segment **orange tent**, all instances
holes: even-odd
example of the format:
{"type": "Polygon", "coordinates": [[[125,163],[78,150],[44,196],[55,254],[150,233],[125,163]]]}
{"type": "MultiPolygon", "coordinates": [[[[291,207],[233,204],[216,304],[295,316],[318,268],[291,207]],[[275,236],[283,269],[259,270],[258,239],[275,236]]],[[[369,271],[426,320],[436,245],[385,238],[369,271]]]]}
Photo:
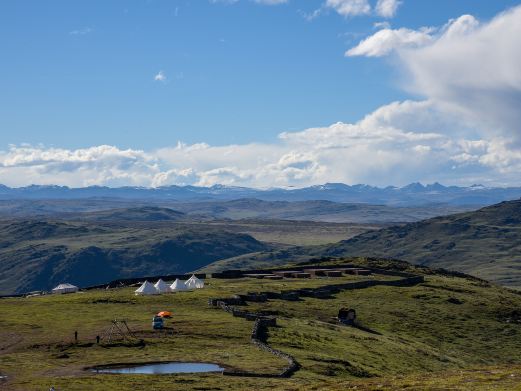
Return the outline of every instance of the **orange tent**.
{"type": "Polygon", "coordinates": [[[171,318],[173,315],[173,313],[169,311],[162,311],[157,314],[157,315],[163,318],[171,318]]]}

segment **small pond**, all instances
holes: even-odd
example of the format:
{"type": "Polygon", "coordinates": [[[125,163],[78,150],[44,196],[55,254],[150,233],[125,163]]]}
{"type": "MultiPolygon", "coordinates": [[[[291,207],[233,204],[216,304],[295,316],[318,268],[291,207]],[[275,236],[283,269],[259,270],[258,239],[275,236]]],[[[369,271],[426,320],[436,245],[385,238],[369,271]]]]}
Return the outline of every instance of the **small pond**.
{"type": "Polygon", "coordinates": [[[107,366],[92,368],[91,371],[97,373],[128,374],[166,374],[189,373],[221,372],[225,369],[218,365],[209,363],[193,363],[185,362],[187,363],[175,362],[167,362],[165,363],[153,363],[140,365],[116,366],[107,366]]]}

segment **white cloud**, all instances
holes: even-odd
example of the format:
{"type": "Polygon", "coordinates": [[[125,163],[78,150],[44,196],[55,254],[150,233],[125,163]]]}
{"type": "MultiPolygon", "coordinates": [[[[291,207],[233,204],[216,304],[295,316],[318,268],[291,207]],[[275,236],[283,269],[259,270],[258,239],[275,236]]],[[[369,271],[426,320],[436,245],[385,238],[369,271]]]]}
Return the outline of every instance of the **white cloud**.
{"type": "Polygon", "coordinates": [[[471,15],[463,15],[458,18],[449,20],[447,24],[441,28],[442,35],[440,38],[447,40],[458,36],[462,36],[469,33],[473,32],[479,26],[479,22],[476,18],[471,15]]]}
{"type": "Polygon", "coordinates": [[[387,21],[382,21],[384,22],[375,22],[373,25],[374,28],[377,29],[389,29],[391,28],[391,24],[387,21]]]}
{"type": "Polygon", "coordinates": [[[521,142],[521,58],[521,7],[517,7],[499,15],[488,23],[480,25],[472,16],[465,15],[451,22],[443,28],[440,36],[431,44],[419,49],[405,50],[399,53],[400,64],[407,71],[410,82],[408,88],[434,102],[447,113],[460,116],[473,125],[485,137],[495,136],[508,137],[521,142]]]}
{"type": "Polygon", "coordinates": [[[479,23],[472,15],[464,15],[456,19],[453,19],[440,28],[428,27],[423,27],[418,30],[414,30],[406,28],[390,29],[388,22],[375,23],[375,27],[385,27],[361,41],[354,47],[345,52],[345,56],[352,56],[381,57],[389,54],[394,51],[424,47],[439,40],[446,41],[469,34],[477,28],[479,23]]]}
{"type": "Polygon", "coordinates": [[[165,71],[160,71],[154,76],[154,80],[157,81],[162,82],[166,82],[167,78],[165,73],[163,72],[165,71]]]}
{"type": "Polygon", "coordinates": [[[119,186],[127,184],[138,184],[145,183],[150,180],[151,176],[159,171],[154,157],[142,151],[129,149],[122,150],[112,146],[103,145],[89,148],[72,150],[57,148],[50,148],[26,146],[17,147],[12,145],[8,151],[0,152],[0,178],[7,183],[18,185],[34,183],[43,184],[67,184],[73,186],[85,186],[99,184],[105,184],[111,186],[119,186]]]}
{"type": "Polygon", "coordinates": [[[376,14],[382,17],[387,18],[393,18],[396,14],[398,8],[401,4],[402,2],[398,0],[378,0],[378,1],[375,7],[376,14]]]}
{"type": "Polygon", "coordinates": [[[355,56],[378,57],[389,54],[391,51],[407,47],[416,47],[423,46],[431,42],[432,42],[431,30],[427,29],[418,31],[405,28],[395,29],[384,28],[374,34],[363,40],[356,46],[348,50],[344,55],[351,57],[355,56]]]}
{"type": "Polygon", "coordinates": [[[333,9],[339,14],[345,17],[364,15],[370,14],[371,7],[368,0],[326,0],[324,7],[333,9]]]}
{"type": "Polygon", "coordinates": [[[337,123],[327,127],[312,128],[297,132],[284,132],[272,143],[256,143],[237,145],[213,146],[204,143],[190,145],[179,143],[175,146],[152,151],[122,150],[113,146],[102,146],[73,150],[35,146],[12,146],[6,151],[0,152],[0,183],[15,186],[31,184],[57,184],[73,186],[110,185],[162,186],[175,184],[208,185],[218,184],[260,187],[283,186],[303,186],[328,182],[363,183],[384,186],[391,184],[401,185],[418,180],[428,182],[440,181],[450,184],[471,184],[478,181],[487,184],[517,184],[521,167],[521,152],[505,138],[495,137],[484,139],[468,137],[465,124],[457,118],[439,117],[439,108],[432,101],[392,103],[382,107],[353,124],[337,123]],[[461,128],[461,134],[452,130],[461,128]]]}

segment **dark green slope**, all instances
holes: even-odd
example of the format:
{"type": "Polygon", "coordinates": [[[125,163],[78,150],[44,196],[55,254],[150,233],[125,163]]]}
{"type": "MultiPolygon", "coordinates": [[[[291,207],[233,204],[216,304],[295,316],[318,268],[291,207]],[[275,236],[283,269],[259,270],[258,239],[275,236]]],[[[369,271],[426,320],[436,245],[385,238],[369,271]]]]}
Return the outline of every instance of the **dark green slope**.
{"type": "Polygon", "coordinates": [[[266,266],[270,264],[280,264],[317,257],[364,256],[393,258],[432,267],[456,270],[499,283],[506,286],[521,288],[521,200],[501,203],[475,211],[430,219],[419,222],[386,228],[361,234],[353,238],[330,245],[291,248],[282,251],[240,256],[211,265],[208,269],[213,270],[232,267],[266,266]]]}
{"type": "Polygon", "coordinates": [[[69,223],[59,222],[24,221],[0,222],[0,294],[6,294],[49,289],[61,282],[69,282],[80,286],[95,285],[119,278],[136,277],[148,275],[184,273],[197,269],[217,260],[252,252],[267,250],[267,246],[248,235],[201,227],[196,230],[172,226],[168,227],[154,228],[154,224],[134,226],[106,226],[80,222],[69,223]]]}
{"type": "Polygon", "coordinates": [[[396,258],[432,267],[440,267],[461,271],[508,286],[521,287],[521,200],[500,203],[477,211],[444,217],[440,217],[420,222],[369,232],[332,246],[327,252],[342,252],[347,255],[358,254],[396,258]]]}

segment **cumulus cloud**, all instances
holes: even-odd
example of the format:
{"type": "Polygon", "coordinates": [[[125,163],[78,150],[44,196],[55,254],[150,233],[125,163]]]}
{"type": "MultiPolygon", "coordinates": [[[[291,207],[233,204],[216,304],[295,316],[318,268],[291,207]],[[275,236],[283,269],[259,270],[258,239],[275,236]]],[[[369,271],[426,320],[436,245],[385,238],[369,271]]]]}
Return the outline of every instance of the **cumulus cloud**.
{"type": "Polygon", "coordinates": [[[328,182],[363,183],[384,186],[391,184],[401,185],[418,180],[428,182],[440,181],[451,184],[471,184],[478,181],[487,184],[517,184],[521,161],[521,153],[507,138],[497,137],[486,139],[468,137],[467,124],[457,117],[439,119],[437,105],[430,101],[406,101],[392,103],[382,107],[355,123],[336,123],[326,127],[312,128],[297,132],[283,132],[275,142],[216,146],[203,143],[188,145],[179,142],[176,146],[150,151],[124,149],[106,145],[74,150],[36,146],[13,146],[0,153],[0,182],[13,186],[20,186],[32,183],[76,186],[103,185],[167,186],[172,184],[209,186],[217,184],[259,187],[286,186],[304,186],[328,182]],[[461,134],[449,130],[462,129],[461,134]]]}
{"type": "Polygon", "coordinates": [[[333,9],[339,14],[345,17],[364,15],[370,14],[371,7],[368,0],[326,0],[324,7],[333,9]]]}
{"type": "Polygon", "coordinates": [[[384,28],[363,40],[356,46],[348,50],[344,55],[351,57],[355,56],[378,57],[386,55],[392,51],[400,48],[424,46],[432,41],[431,30],[426,28],[418,31],[405,28],[395,29],[384,28]]]}
{"type": "Polygon", "coordinates": [[[378,0],[378,1],[375,7],[376,14],[382,17],[387,18],[391,18],[395,16],[398,8],[401,4],[401,1],[397,0],[378,0]]]}
{"type": "Polygon", "coordinates": [[[456,19],[451,19],[443,26],[437,28],[433,27],[423,27],[417,30],[408,29],[408,28],[391,29],[386,22],[375,23],[375,27],[385,27],[359,42],[356,46],[346,51],[345,55],[350,57],[355,56],[378,57],[387,55],[394,51],[403,51],[407,49],[421,48],[438,41],[448,41],[469,34],[477,28],[479,23],[472,15],[464,15],[456,19]]]}
{"type": "Polygon", "coordinates": [[[486,135],[509,137],[521,142],[521,67],[521,7],[517,7],[498,16],[486,24],[479,25],[473,17],[465,15],[450,23],[439,38],[431,44],[415,50],[407,50],[400,53],[401,64],[408,73],[410,83],[408,87],[413,91],[426,97],[444,107],[447,112],[453,112],[471,122],[486,135]]]}
{"type": "Polygon", "coordinates": [[[426,98],[431,108],[435,107],[439,118],[457,118],[474,137],[501,137],[521,146],[521,51],[521,7],[518,6],[498,15],[488,22],[481,23],[472,15],[463,15],[438,28],[424,29],[415,31],[402,28],[396,30],[384,29],[363,40],[356,46],[346,52],[346,56],[382,56],[396,51],[398,61],[394,62],[406,73],[407,89],[426,98]]]}
{"type": "Polygon", "coordinates": [[[102,145],[94,147],[74,150],[28,146],[12,146],[6,151],[0,152],[0,179],[6,183],[16,185],[21,185],[33,183],[42,184],[68,184],[72,186],[85,186],[101,184],[112,186],[119,186],[127,184],[137,185],[148,182],[152,175],[159,171],[154,157],[142,151],[129,149],[123,150],[112,146],[102,145]]]}
{"type": "Polygon", "coordinates": [[[166,82],[167,78],[165,73],[163,72],[165,71],[159,71],[154,77],[154,81],[162,82],[166,82]]]}

